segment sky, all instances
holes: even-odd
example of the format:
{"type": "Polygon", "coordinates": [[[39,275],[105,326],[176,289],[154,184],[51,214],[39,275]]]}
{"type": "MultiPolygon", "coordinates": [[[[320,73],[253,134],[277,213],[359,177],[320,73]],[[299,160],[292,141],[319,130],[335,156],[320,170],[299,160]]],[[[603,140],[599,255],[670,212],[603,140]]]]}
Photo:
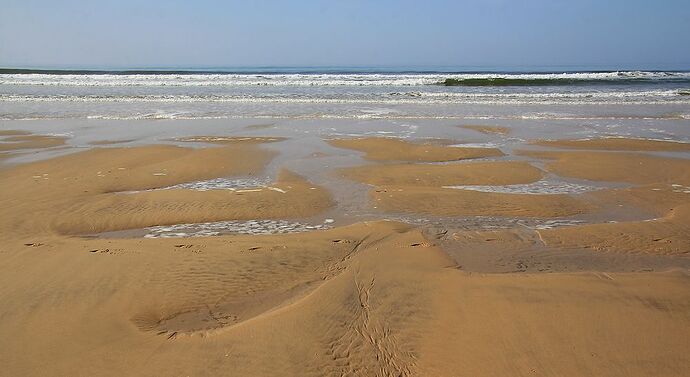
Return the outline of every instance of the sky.
{"type": "Polygon", "coordinates": [[[188,68],[266,66],[400,66],[515,67],[576,67],[648,69],[690,69],[690,0],[684,0],[380,0],[282,0],[223,1],[219,0],[91,0],[0,0],[0,67],[73,68],[188,68]]]}

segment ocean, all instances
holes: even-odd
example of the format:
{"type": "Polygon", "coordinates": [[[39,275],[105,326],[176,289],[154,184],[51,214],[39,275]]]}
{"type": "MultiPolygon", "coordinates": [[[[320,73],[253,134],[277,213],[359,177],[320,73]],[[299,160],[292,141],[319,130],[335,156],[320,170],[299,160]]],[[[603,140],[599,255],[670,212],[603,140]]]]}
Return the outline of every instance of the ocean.
{"type": "Polygon", "coordinates": [[[580,120],[603,119],[690,119],[690,72],[651,71],[489,72],[471,72],[328,68],[246,68],[241,70],[111,71],[0,70],[0,120],[55,119],[222,119],[255,118],[320,119],[457,119],[474,120],[509,119],[580,120]]]}

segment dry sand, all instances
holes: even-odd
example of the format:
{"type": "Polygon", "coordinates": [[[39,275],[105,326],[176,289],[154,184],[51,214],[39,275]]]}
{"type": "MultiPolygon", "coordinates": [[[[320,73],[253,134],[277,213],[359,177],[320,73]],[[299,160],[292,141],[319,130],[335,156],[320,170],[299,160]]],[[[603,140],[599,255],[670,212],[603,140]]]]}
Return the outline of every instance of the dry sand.
{"type": "MultiPolygon", "coordinates": [[[[170,190],[127,194],[120,191],[143,190],[217,177],[258,175],[273,155],[255,142],[235,140],[227,145],[196,149],[167,146],[96,149],[48,160],[0,169],[0,375],[15,376],[584,376],[684,376],[690,374],[690,278],[687,269],[652,273],[620,273],[597,270],[597,264],[590,264],[591,273],[477,273],[444,250],[448,242],[462,243],[468,251],[507,250],[517,254],[525,245],[543,243],[564,253],[572,248],[595,255],[616,254],[605,248],[592,252],[591,245],[632,228],[589,230],[590,225],[527,233],[519,230],[449,234],[441,228],[437,233],[394,222],[373,221],[322,231],[283,235],[250,236],[246,235],[166,239],[110,239],[77,237],[92,226],[101,230],[190,220],[205,221],[218,214],[230,219],[252,214],[267,218],[311,215],[331,206],[330,194],[289,171],[281,173],[271,190],[237,192],[170,190]]],[[[437,168],[432,165],[390,165],[389,185],[372,194],[382,202],[417,210],[495,213],[522,216],[558,216],[587,210],[590,202],[564,195],[505,195],[439,188],[446,179],[479,182],[520,182],[538,179],[542,174],[523,163],[506,163],[465,168],[437,168]],[[433,170],[422,186],[401,175],[420,174],[425,167],[433,170]]],[[[653,185],[599,193],[592,200],[624,203],[661,216],[661,221],[642,222],[675,234],[670,243],[687,242],[687,204],[682,189],[660,181],[653,185]]],[[[382,172],[369,167],[352,171],[369,180],[382,172]]],[[[621,250],[637,247],[619,237],[621,250]]]]}
{"type": "Polygon", "coordinates": [[[689,358],[681,353],[689,346],[687,316],[690,295],[688,275],[683,273],[649,274],[503,274],[462,276],[449,271],[439,283],[435,311],[439,315],[431,321],[431,329],[423,339],[420,349],[419,369],[429,376],[679,376],[686,375],[690,367],[689,358]]]}
{"type": "Polygon", "coordinates": [[[432,162],[451,161],[475,158],[503,156],[503,154],[499,149],[491,148],[469,148],[445,146],[428,143],[412,143],[398,139],[388,138],[360,138],[356,139],[335,139],[327,141],[332,145],[336,147],[356,150],[365,153],[365,158],[374,161],[400,161],[423,162],[432,162]]]}
{"type": "Polygon", "coordinates": [[[687,353],[689,278],[683,273],[643,274],[480,275],[463,273],[417,230],[393,223],[377,222],[312,233],[277,236],[240,236],[174,240],[86,240],[54,238],[39,246],[5,245],[0,290],[4,305],[0,335],[11,342],[11,351],[1,353],[4,371],[11,375],[38,375],[48,370],[50,375],[317,375],[496,375],[596,375],[619,376],[681,375],[690,369],[687,353]]]}

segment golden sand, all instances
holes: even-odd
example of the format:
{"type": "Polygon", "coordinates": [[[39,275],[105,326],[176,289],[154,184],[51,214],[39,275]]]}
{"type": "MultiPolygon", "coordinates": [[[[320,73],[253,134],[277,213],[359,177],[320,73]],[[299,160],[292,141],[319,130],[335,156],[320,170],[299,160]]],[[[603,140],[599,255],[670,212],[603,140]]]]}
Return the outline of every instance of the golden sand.
{"type": "Polygon", "coordinates": [[[0,335],[12,341],[11,362],[2,364],[8,374],[35,375],[48,368],[52,375],[103,375],[107,371],[122,375],[226,374],[261,375],[450,375],[471,370],[472,374],[507,375],[513,372],[576,375],[586,371],[599,375],[648,375],[658,372],[683,374],[690,367],[685,347],[690,331],[686,320],[671,313],[687,313],[687,274],[607,274],[607,279],[594,274],[527,275],[469,275],[456,269],[446,255],[423,238],[419,231],[393,223],[377,222],[313,233],[277,236],[232,236],[196,239],[108,240],[49,239],[41,246],[8,245],[3,255],[16,257],[6,259],[0,279],[0,294],[6,304],[0,335]],[[636,364],[642,354],[647,362],[636,364]],[[623,370],[618,363],[633,366],[623,370]],[[86,360],[73,355],[89,355],[86,360]]]}
{"type": "Polygon", "coordinates": [[[535,158],[548,160],[546,166],[547,170],[563,176],[598,181],[625,182],[639,184],[664,183],[690,185],[690,160],[677,158],[668,158],[636,153],[596,152],[553,152],[531,151],[520,151],[519,154],[535,158]]]}
{"type": "Polygon", "coordinates": [[[389,212],[450,216],[505,216],[528,217],[551,217],[570,216],[590,211],[592,207],[583,201],[568,195],[539,195],[492,193],[449,188],[443,186],[476,185],[505,185],[535,182],[543,177],[542,172],[528,163],[512,161],[479,162],[443,165],[410,164],[392,165],[372,165],[343,169],[342,174],[347,178],[377,186],[369,192],[372,204],[378,210],[389,212]]]}
{"type": "Polygon", "coordinates": [[[527,183],[535,182],[543,177],[543,173],[538,169],[525,162],[507,161],[500,161],[496,162],[476,162],[456,164],[440,165],[407,164],[385,165],[368,165],[344,169],[340,170],[344,177],[364,183],[379,186],[436,186],[469,185],[503,185],[527,183]]]}
{"type": "Polygon", "coordinates": [[[499,149],[491,148],[466,148],[436,145],[428,143],[412,143],[398,139],[388,138],[359,138],[357,139],[334,139],[328,141],[332,146],[360,151],[365,153],[365,158],[374,161],[396,161],[429,162],[452,161],[466,159],[488,157],[502,156],[503,154],[499,149]]]}
{"type": "Polygon", "coordinates": [[[463,125],[459,127],[476,131],[482,133],[490,135],[507,135],[510,133],[510,129],[506,127],[497,126],[475,125],[463,125]]]}
{"type": "Polygon", "coordinates": [[[226,220],[243,220],[309,217],[318,214],[333,205],[330,195],[320,187],[311,184],[299,176],[285,170],[279,176],[277,181],[267,187],[231,191],[225,190],[196,191],[183,189],[173,189],[125,194],[109,194],[83,199],[65,210],[73,216],[57,218],[53,223],[53,228],[64,234],[79,234],[141,228],[157,225],[168,225],[184,223],[212,222],[226,220]]]}
{"type": "MultiPolygon", "coordinates": [[[[10,229],[17,234],[31,234],[43,229],[68,233],[109,230],[112,225],[113,229],[124,229],[154,222],[170,223],[175,220],[165,219],[166,213],[175,218],[181,216],[189,222],[203,222],[207,215],[215,219],[221,217],[222,209],[213,210],[203,203],[207,198],[214,198],[213,204],[220,205],[221,197],[227,198],[230,203],[238,200],[238,194],[188,191],[185,196],[175,192],[160,191],[135,194],[126,194],[120,192],[154,189],[182,183],[235,175],[245,176],[259,173],[271,158],[272,154],[253,145],[236,145],[224,147],[196,149],[167,146],[153,146],[129,148],[112,148],[94,149],[48,160],[25,164],[9,169],[0,170],[0,229],[10,229]],[[16,198],[31,198],[31,200],[20,200],[16,198]],[[242,154],[242,159],[234,158],[242,154]]],[[[237,212],[225,210],[229,217],[237,212]]],[[[253,193],[265,197],[268,193],[253,193]]],[[[284,196],[276,196],[275,200],[282,200],[284,196]]],[[[298,181],[297,188],[305,185],[298,181]]]]}
{"type": "Polygon", "coordinates": [[[687,313],[687,301],[690,297],[688,274],[681,273],[651,274],[519,274],[461,275],[448,270],[435,292],[437,305],[432,311],[439,314],[432,320],[433,324],[422,340],[418,365],[421,375],[438,376],[468,375],[467,376],[678,376],[686,374],[690,367],[690,359],[682,353],[688,344],[687,319],[676,317],[675,313],[687,313]]]}
{"type": "Polygon", "coordinates": [[[569,195],[546,195],[512,194],[482,192],[458,189],[430,187],[390,186],[375,188],[370,194],[373,206],[382,211],[447,216],[497,216],[520,217],[558,217],[571,216],[589,212],[594,208],[584,201],[569,195]]]}
{"type": "MultiPolygon", "coordinates": [[[[210,178],[259,174],[274,154],[252,141],[234,143],[200,149],[165,146],[103,148],[0,169],[0,375],[15,376],[459,376],[682,376],[690,374],[690,290],[687,270],[658,273],[618,273],[595,270],[584,273],[477,273],[456,263],[438,244],[440,239],[419,228],[390,221],[362,222],[325,231],[263,236],[242,235],[165,239],[105,239],[74,236],[90,230],[110,230],[165,223],[208,221],[215,218],[307,216],[324,210],[332,203],[327,191],[285,170],[269,188],[247,192],[172,190],[126,193],[210,178]]],[[[688,249],[688,205],[684,188],[659,181],[650,185],[590,194],[588,198],[613,205],[623,204],[659,215],[660,220],[559,228],[527,235],[520,229],[460,233],[456,239],[479,253],[494,247],[515,252],[539,242],[565,253],[571,249],[683,255],[688,249]],[[655,243],[663,246],[658,250],[638,248],[655,243]],[[663,242],[653,239],[666,234],[663,242]]],[[[496,194],[440,188],[448,180],[468,182],[521,182],[539,179],[542,173],[526,164],[504,162],[463,168],[438,168],[434,165],[389,165],[388,182],[372,192],[375,205],[433,213],[526,216],[563,216],[588,210],[590,201],[565,195],[496,194]],[[421,185],[404,176],[422,174],[425,167],[432,172],[421,185]]],[[[347,170],[371,181],[384,173],[375,167],[347,170]]]]}
{"type": "Polygon", "coordinates": [[[646,221],[632,221],[616,223],[594,224],[548,230],[540,232],[545,243],[550,246],[562,248],[583,248],[600,251],[623,253],[638,253],[672,255],[690,255],[690,194],[668,185],[653,185],[621,190],[607,191],[595,194],[608,203],[648,210],[657,217],[646,221]]]}

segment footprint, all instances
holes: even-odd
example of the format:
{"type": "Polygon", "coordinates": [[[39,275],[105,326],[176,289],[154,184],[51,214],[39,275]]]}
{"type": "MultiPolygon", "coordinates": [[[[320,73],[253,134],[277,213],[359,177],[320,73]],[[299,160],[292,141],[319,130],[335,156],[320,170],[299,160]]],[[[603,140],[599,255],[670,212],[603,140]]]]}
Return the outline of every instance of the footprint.
{"type": "Polygon", "coordinates": [[[103,249],[93,249],[88,251],[91,253],[99,253],[116,255],[119,254],[123,254],[126,250],[121,248],[114,249],[107,248],[103,249]]]}

